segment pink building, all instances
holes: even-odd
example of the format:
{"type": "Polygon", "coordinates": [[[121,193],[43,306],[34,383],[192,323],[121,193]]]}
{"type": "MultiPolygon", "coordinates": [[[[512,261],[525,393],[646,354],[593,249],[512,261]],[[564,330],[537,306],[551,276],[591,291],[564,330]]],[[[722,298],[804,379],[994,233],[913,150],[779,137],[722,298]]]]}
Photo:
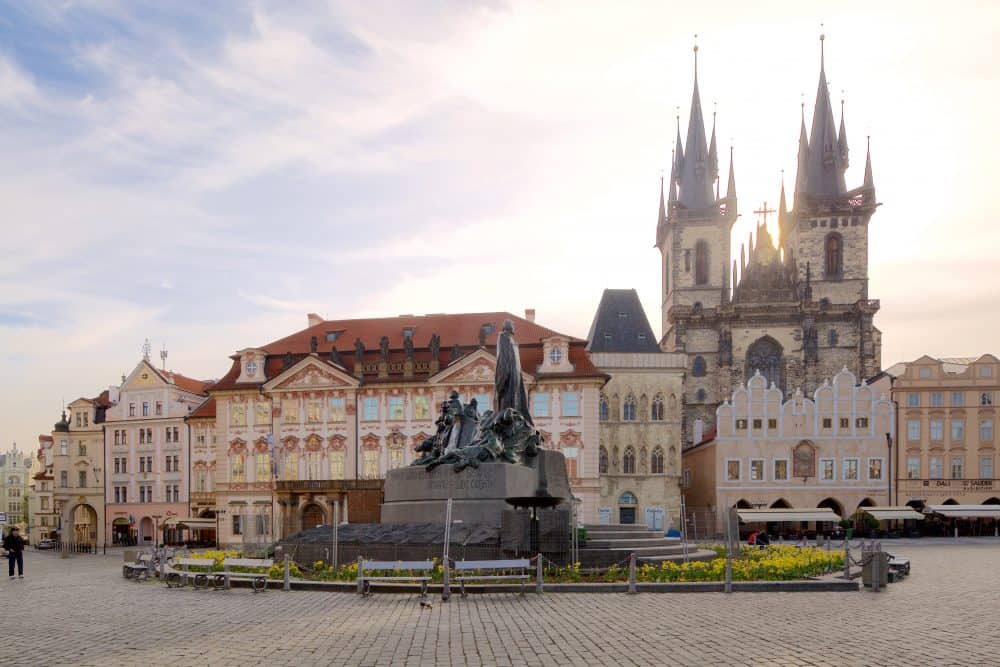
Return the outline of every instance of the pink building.
{"type": "MultiPolygon", "coordinates": [[[[189,429],[184,419],[205,400],[207,383],[165,370],[158,370],[145,357],[124,381],[118,392],[118,401],[107,410],[104,430],[106,483],[105,488],[106,528],[110,543],[152,544],[161,540],[153,538],[159,526],[172,517],[186,518],[189,514],[189,429]]],[[[168,530],[167,541],[177,537],[168,530]]]]}

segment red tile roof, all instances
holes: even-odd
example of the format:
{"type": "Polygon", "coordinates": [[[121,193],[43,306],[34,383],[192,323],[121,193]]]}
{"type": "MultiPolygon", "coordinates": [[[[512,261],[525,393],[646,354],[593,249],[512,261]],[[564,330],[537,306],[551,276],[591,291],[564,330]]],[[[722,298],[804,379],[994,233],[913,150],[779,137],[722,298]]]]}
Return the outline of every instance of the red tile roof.
{"type": "Polygon", "coordinates": [[[208,388],[213,384],[209,381],[197,380],[172,371],[159,371],[162,376],[168,381],[172,381],[174,385],[187,392],[198,394],[206,394],[208,388]]]}
{"type": "Polygon", "coordinates": [[[210,397],[201,404],[193,411],[188,416],[189,419],[200,418],[216,418],[216,400],[214,397],[210,397]]]}
{"type": "MultiPolygon", "coordinates": [[[[441,314],[362,319],[325,321],[263,346],[268,354],[264,370],[268,380],[284,371],[286,353],[295,363],[310,353],[312,337],[316,336],[320,358],[329,359],[331,348],[336,346],[343,365],[349,373],[355,373],[355,341],[360,339],[365,348],[364,362],[373,362],[380,359],[380,339],[385,335],[389,341],[389,364],[405,361],[404,330],[411,327],[414,345],[414,361],[418,364],[432,360],[428,342],[435,333],[440,337],[439,369],[449,366],[453,348],[457,345],[462,357],[480,348],[480,331],[485,324],[493,325],[484,340],[486,348],[493,350],[505,319],[513,321],[521,355],[522,369],[533,374],[542,362],[542,340],[558,335],[569,340],[569,360],[575,367],[571,373],[558,375],[552,374],[545,377],[604,377],[603,373],[593,366],[585,349],[586,341],[557,332],[507,312],[441,314]],[[327,333],[337,333],[335,342],[327,342],[327,333]]],[[[241,371],[239,360],[235,355],[231,369],[212,386],[213,391],[254,386],[254,383],[236,383],[241,371]]],[[[391,373],[387,379],[368,374],[364,382],[398,382],[403,378],[398,374],[391,373]]],[[[413,381],[424,381],[428,375],[418,373],[413,381]]]]}

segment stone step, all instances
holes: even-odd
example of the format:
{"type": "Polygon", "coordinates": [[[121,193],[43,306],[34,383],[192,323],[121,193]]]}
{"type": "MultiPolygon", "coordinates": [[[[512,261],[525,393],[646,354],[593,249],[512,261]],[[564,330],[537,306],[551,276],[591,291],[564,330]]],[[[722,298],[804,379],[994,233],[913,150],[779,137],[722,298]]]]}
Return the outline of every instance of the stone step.
{"type": "Polygon", "coordinates": [[[672,546],[680,544],[678,539],[670,539],[660,536],[617,538],[591,537],[589,536],[584,545],[587,548],[622,548],[650,546],[672,546]]]}
{"type": "MultiPolygon", "coordinates": [[[[627,549],[595,549],[581,548],[579,554],[581,566],[587,568],[605,568],[616,563],[622,565],[630,552],[635,554],[639,562],[656,563],[664,561],[671,561],[678,562],[684,560],[683,546],[668,546],[670,547],[627,549]]],[[[699,550],[689,545],[688,560],[711,560],[716,557],[715,551],[699,550]]]]}
{"type": "Polygon", "coordinates": [[[641,532],[635,531],[628,531],[606,530],[596,531],[587,530],[587,541],[596,540],[623,539],[665,539],[669,541],[677,542],[681,541],[679,537],[665,537],[663,533],[658,531],[645,531],[641,532]]]}
{"type": "Polygon", "coordinates": [[[645,532],[650,530],[646,524],[584,524],[584,526],[588,531],[595,530],[612,530],[645,532]]]}
{"type": "Polygon", "coordinates": [[[597,547],[593,548],[589,546],[580,549],[581,553],[588,551],[604,551],[619,554],[623,557],[629,553],[634,553],[638,556],[645,554],[667,554],[680,553],[684,550],[682,545],[661,544],[661,545],[630,546],[602,547],[597,547]]]}

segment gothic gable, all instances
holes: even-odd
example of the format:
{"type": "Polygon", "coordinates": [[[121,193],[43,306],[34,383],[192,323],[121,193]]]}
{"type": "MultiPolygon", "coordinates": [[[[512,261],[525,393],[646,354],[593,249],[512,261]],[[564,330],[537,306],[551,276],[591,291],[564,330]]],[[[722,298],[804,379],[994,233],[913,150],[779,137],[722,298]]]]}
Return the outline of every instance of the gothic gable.
{"type": "MultiPolygon", "coordinates": [[[[449,386],[463,384],[494,384],[496,368],[496,357],[484,349],[480,349],[457,360],[437,374],[428,379],[429,383],[449,386]]],[[[525,384],[533,383],[534,378],[522,370],[522,377],[525,384]]]]}

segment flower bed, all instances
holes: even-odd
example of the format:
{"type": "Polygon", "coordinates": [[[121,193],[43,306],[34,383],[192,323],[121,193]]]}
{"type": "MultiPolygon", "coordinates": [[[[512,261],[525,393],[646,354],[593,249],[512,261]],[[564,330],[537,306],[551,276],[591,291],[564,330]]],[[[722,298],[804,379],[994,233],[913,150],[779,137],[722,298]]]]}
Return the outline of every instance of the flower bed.
{"type": "MultiPolygon", "coordinates": [[[[739,555],[733,559],[733,581],[779,581],[807,579],[843,568],[843,553],[826,551],[812,547],[797,547],[789,545],[773,545],[762,548],[743,546],[739,555]]],[[[659,564],[645,564],[637,567],[637,582],[717,582],[725,579],[725,557],[720,557],[709,561],[696,561],[685,563],[666,561],[659,564]]],[[[606,582],[625,582],[628,578],[628,566],[613,565],[603,572],[581,571],[580,563],[564,566],[546,566],[543,579],[548,583],[606,582]]],[[[294,563],[290,563],[290,574],[292,578],[320,581],[352,582],[357,580],[358,564],[353,562],[334,568],[322,561],[317,561],[307,568],[300,568],[294,563]]],[[[197,558],[210,558],[216,561],[210,571],[222,572],[224,559],[240,557],[237,551],[209,551],[191,554],[197,558]]],[[[432,582],[439,583],[443,580],[443,566],[435,560],[435,566],[431,573],[432,582]]],[[[275,564],[267,572],[269,579],[283,579],[283,565],[275,564]]],[[[233,572],[264,572],[263,568],[232,567],[233,572]]],[[[400,571],[385,574],[401,575],[400,571]]],[[[717,553],[724,554],[724,550],[716,549],[717,553]]]]}

